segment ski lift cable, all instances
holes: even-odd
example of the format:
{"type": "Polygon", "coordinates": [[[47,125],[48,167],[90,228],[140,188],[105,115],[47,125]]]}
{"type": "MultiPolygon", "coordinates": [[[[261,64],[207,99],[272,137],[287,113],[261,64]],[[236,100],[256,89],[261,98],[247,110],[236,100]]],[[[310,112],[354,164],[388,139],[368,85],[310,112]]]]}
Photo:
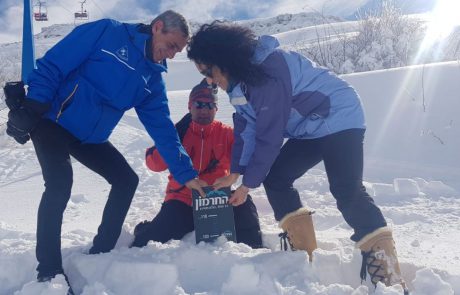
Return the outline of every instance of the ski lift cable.
{"type": "Polygon", "coordinates": [[[41,9],[42,8],[46,8],[46,2],[44,1],[37,0],[33,6],[38,7],[41,9]]]}
{"type": "Polygon", "coordinates": [[[62,8],[70,13],[74,13],[71,11],[61,4],[59,0],[55,0],[56,3],[62,8]]]}
{"type": "Polygon", "coordinates": [[[37,0],[34,5],[34,6],[39,7],[46,9],[47,8],[47,4],[46,1],[43,1],[37,0]]]}
{"type": "Polygon", "coordinates": [[[106,14],[102,8],[93,0],[90,1],[95,5],[93,6],[95,6],[99,9],[102,14],[102,16],[106,16],[106,14]]]}

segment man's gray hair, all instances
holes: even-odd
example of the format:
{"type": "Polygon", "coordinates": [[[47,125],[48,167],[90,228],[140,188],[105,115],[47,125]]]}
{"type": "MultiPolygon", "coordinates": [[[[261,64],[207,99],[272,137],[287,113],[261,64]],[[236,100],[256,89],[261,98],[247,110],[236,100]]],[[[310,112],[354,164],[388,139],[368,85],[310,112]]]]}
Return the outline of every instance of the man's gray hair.
{"type": "Polygon", "coordinates": [[[165,33],[172,31],[178,31],[182,33],[186,38],[190,38],[190,29],[187,21],[184,16],[172,10],[167,10],[156,17],[151,23],[152,27],[157,21],[162,21],[164,25],[162,32],[165,33]]]}

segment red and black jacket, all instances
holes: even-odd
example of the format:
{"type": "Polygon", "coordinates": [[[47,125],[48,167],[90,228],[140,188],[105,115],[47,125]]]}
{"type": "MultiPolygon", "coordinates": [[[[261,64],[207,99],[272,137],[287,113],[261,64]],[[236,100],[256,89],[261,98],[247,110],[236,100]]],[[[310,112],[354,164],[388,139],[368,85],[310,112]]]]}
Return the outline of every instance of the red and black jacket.
{"type": "MultiPolygon", "coordinates": [[[[212,185],[216,179],[225,176],[229,174],[231,157],[231,151],[234,139],[233,134],[233,129],[219,121],[214,120],[211,124],[205,125],[201,125],[191,120],[191,115],[187,114],[175,125],[183,146],[192,160],[194,168],[198,171],[200,179],[212,185]]],[[[173,199],[179,200],[191,206],[192,202],[191,191],[187,188],[175,180],[170,173],[166,193],[165,201],[173,199]]],[[[153,171],[158,172],[166,170],[168,166],[160,155],[157,149],[154,146],[146,150],[146,166],[153,171]]]]}

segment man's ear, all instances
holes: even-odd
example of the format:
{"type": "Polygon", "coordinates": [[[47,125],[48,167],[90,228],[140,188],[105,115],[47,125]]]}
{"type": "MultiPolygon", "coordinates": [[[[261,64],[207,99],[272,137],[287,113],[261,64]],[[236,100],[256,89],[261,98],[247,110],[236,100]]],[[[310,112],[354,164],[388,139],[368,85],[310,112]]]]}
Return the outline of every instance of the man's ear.
{"type": "Polygon", "coordinates": [[[152,26],[152,34],[155,34],[162,31],[164,26],[164,24],[162,20],[159,20],[155,22],[152,26]]]}

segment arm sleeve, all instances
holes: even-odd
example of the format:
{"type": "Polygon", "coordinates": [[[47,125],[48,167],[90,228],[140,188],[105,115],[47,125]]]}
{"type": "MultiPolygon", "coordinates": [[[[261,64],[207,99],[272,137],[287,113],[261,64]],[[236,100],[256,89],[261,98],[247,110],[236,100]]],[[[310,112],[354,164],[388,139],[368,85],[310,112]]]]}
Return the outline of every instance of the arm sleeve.
{"type": "Polygon", "coordinates": [[[232,149],[231,163],[231,167],[230,172],[235,173],[244,174],[246,166],[246,164],[241,164],[241,159],[244,153],[248,151],[248,146],[253,144],[253,140],[249,140],[254,137],[255,137],[255,132],[253,132],[253,128],[248,128],[248,123],[244,117],[237,113],[233,113],[234,133],[234,139],[232,149]],[[246,139],[246,143],[243,136],[250,139],[246,139]]]}
{"type": "Polygon", "coordinates": [[[50,49],[46,53],[43,57],[37,60],[37,68],[28,76],[28,92],[27,97],[38,101],[44,103],[51,101],[55,95],[59,85],[69,74],[80,66],[90,55],[95,49],[97,44],[113,21],[106,19],[81,25],[76,28],[59,42],[50,49]]]}
{"type": "Polygon", "coordinates": [[[244,185],[250,188],[258,187],[264,180],[279,153],[284,140],[283,133],[289,117],[291,103],[282,83],[278,80],[273,80],[254,90],[250,100],[256,114],[255,133],[255,144],[254,149],[246,167],[242,181],[244,185]]]}
{"type": "Polygon", "coordinates": [[[178,137],[177,132],[171,119],[163,81],[159,81],[155,86],[150,96],[141,104],[135,107],[140,120],[145,127],[147,131],[154,141],[159,153],[166,163],[173,176],[179,183],[184,184],[198,175],[194,169],[191,161],[185,150],[181,144],[178,137]]]}
{"type": "Polygon", "coordinates": [[[222,143],[223,147],[223,149],[219,151],[218,157],[217,157],[219,161],[219,166],[226,170],[226,173],[229,173],[231,165],[232,148],[234,139],[233,130],[231,127],[224,124],[222,124],[222,132],[219,136],[220,142],[218,142],[218,144],[222,143]]]}

